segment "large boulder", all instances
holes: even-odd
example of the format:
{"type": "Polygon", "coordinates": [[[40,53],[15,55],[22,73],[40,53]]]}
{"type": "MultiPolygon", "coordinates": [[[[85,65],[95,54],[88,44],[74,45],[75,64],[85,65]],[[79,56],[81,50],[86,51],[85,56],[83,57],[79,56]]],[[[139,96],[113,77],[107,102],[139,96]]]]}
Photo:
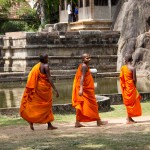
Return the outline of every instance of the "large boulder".
{"type": "Polygon", "coordinates": [[[114,30],[116,31],[120,31],[121,35],[118,44],[118,54],[117,67],[117,71],[121,71],[120,70],[121,67],[124,63],[123,59],[126,54],[133,54],[134,63],[138,70],[143,72],[147,74],[147,73],[150,74],[150,47],[150,31],[149,33],[150,27],[150,0],[127,0],[129,1],[125,1],[122,7],[115,24],[114,26],[114,30]]]}
{"type": "Polygon", "coordinates": [[[149,76],[150,72],[150,32],[146,32],[148,33],[141,34],[141,35],[137,37],[136,41],[135,50],[133,54],[133,64],[136,65],[137,70],[140,71],[148,76],[149,76]]]}

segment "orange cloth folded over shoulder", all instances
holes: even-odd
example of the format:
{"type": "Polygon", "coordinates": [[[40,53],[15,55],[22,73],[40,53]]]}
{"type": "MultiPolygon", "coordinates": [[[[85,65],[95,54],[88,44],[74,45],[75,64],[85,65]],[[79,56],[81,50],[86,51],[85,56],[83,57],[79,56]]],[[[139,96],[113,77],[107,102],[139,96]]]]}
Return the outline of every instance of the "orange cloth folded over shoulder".
{"type": "Polygon", "coordinates": [[[31,123],[46,123],[50,122],[54,120],[54,116],[52,110],[52,89],[50,84],[45,74],[40,73],[40,63],[37,63],[32,69],[28,76],[28,80],[26,86],[22,99],[20,109],[20,114],[22,118],[31,123]]]}
{"type": "Polygon", "coordinates": [[[95,96],[94,87],[94,83],[93,78],[90,72],[90,69],[86,72],[83,83],[83,94],[84,95],[80,96],[78,94],[80,87],[80,81],[82,73],[81,71],[82,65],[83,64],[80,64],[76,73],[73,85],[72,100],[72,106],[76,108],[76,117],[78,121],[82,122],[86,122],[95,121],[100,119],[98,111],[98,107],[95,96]]]}

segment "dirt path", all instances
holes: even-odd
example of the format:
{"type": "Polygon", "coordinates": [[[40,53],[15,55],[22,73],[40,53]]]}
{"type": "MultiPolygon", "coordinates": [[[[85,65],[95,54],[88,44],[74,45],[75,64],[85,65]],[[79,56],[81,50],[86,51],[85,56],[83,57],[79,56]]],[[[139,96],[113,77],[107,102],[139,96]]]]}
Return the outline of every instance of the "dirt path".
{"type": "MultiPolygon", "coordinates": [[[[80,149],[81,146],[84,150],[84,147],[82,147],[83,142],[85,146],[87,140],[89,140],[92,144],[92,140],[94,142],[102,138],[104,140],[110,140],[110,141],[115,138],[117,139],[125,137],[121,137],[129,133],[133,135],[133,137],[138,138],[135,140],[142,140],[144,134],[145,135],[147,139],[145,139],[150,141],[150,116],[142,116],[144,117],[139,117],[134,120],[138,120],[138,123],[129,125],[125,124],[125,120],[124,118],[116,119],[108,119],[108,124],[104,126],[98,127],[96,126],[96,122],[86,123],[86,127],[82,128],[74,128],[74,123],[72,122],[68,124],[69,123],[59,123],[57,124],[53,123],[59,128],[56,130],[46,130],[47,126],[48,125],[35,125],[35,131],[31,131],[27,125],[11,126],[1,127],[0,130],[0,148],[1,150],[6,149],[20,149],[24,150],[37,149],[41,150],[42,149],[60,149],[64,150],[68,149],[66,147],[70,146],[70,148],[74,149],[74,147],[80,149]],[[141,139],[136,136],[140,135],[141,139]],[[70,145],[71,142],[74,145],[70,145]],[[134,136],[134,134],[138,134],[136,135],[134,136]]],[[[149,150],[150,148],[150,144],[145,146],[147,147],[143,148],[149,150]]],[[[106,148],[106,144],[104,149],[106,148]]]]}

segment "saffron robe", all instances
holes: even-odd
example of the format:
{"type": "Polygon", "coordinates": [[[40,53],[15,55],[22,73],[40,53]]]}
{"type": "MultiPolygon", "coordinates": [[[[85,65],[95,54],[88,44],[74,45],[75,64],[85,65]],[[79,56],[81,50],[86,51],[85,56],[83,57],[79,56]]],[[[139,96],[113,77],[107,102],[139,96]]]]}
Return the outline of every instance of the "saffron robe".
{"type": "Polygon", "coordinates": [[[28,76],[28,80],[26,86],[22,99],[20,109],[20,116],[27,121],[33,123],[46,123],[50,122],[54,120],[54,116],[52,110],[52,89],[50,84],[45,74],[40,73],[40,63],[37,63],[32,69],[28,76]]]}
{"type": "Polygon", "coordinates": [[[127,65],[123,65],[125,66],[122,66],[120,74],[120,83],[122,92],[123,100],[124,104],[125,104],[128,116],[131,117],[141,116],[142,113],[141,108],[140,102],[141,98],[140,94],[139,94],[133,81],[133,73],[132,71],[128,69],[127,65]]]}
{"type": "Polygon", "coordinates": [[[82,65],[83,64],[80,64],[76,73],[73,84],[72,99],[72,106],[76,108],[76,119],[80,122],[86,122],[95,121],[100,119],[98,109],[98,103],[97,105],[94,89],[94,83],[93,78],[90,72],[90,71],[89,67],[88,70],[85,75],[83,83],[83,95],[81,96],[78,95],[80,87],[80,81],[82,73],[81,71],[82,65]]]}

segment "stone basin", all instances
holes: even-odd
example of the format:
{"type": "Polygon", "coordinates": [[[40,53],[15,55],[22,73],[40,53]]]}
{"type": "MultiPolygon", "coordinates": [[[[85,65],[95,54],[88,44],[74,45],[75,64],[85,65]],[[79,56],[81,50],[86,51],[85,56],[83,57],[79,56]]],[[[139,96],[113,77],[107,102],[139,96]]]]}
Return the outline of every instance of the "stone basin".
{"type": "Polygon", "coordinates": [[[97,95],[95,95],[96,97],[99,108],[99,111],[104,112],[111,110],[110,109],[110,105],[111,101],[110,103],[110,98],[105,96],[97,95]]]}
{"type": "MultiPolygon", "coordinates": [[[[97,95],[95,95],[96,97],[99,108],[99,111],[103,112],[111,110],[110,109],[110,98],[105,96],[97,95]]],[[[53,105],[53,112],[56,113],[71,113],[76,111],[74,110],[76,109],[72,108],[72,104],[70,103],[66,104],[57,104],[53,105]]]]}

